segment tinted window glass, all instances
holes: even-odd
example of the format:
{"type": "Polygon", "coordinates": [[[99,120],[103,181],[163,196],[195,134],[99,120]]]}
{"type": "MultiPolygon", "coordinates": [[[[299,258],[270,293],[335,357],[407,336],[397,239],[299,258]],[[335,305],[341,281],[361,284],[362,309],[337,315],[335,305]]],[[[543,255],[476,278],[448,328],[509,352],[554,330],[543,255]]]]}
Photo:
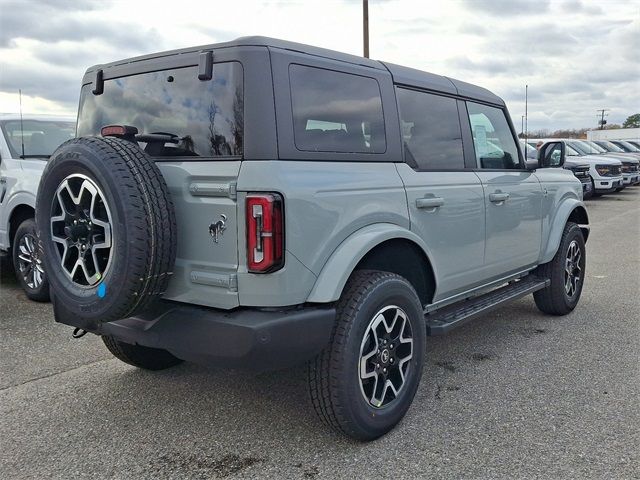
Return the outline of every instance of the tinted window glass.
{"type": "MultiPolygon", "coordinates": [[[[213,157],[242,155],[243,137],[243,85],[242,66],[237,62],[214,64],[212,80],[206,81],[198,80],[198,67],[189,67],[123,77],[105,81],[103,94],[94,96],[89,85],[83,88],[78,124],[78,135],[99,135],[101,127],[112,124],[135,126],[141,133],[168,133],[177,135],[180,139],[178,143],[168,143],[154,154],[160,156],[194,156],[213,157]]],[[[144,149],[155,152],[150,143],[144,149]]]]}
{"type": "Polygon", "coordinates": [[[0,124],[13,158],[17,158],[22,155],[22,147],[24,144],[24,155],[27,157],[49,157],[61,143],[75,137],[75,123],[64,121],[43,121],[26,119],[21,122],[20,120],[11,120],[3,122],[0,124]]]}
{"type": "Polygon", "coordinates": [[[384,122],[380,89],[376,80],[366,77],[299,65],[290,65],[290,76],[295,142],[297,149],[305,151],[359,153],[384,153],[386,149],[384,122]]]}
{"type": "Polygon", "coordinates": [[[400,114],[402,134],[405,153],[405,160],[421,169],[464,169],[464,162],[461,132],[458,116],[457,104],[456,99],[399,88],[397,92],[400,114]]]}
{"type": "Polygon", "coordinates": [[[520,169],[518,150],[504,113],[501,109],[471,102],[466,102],[473,136],[476,157],[480,167],[488,169],[520,169]]]}

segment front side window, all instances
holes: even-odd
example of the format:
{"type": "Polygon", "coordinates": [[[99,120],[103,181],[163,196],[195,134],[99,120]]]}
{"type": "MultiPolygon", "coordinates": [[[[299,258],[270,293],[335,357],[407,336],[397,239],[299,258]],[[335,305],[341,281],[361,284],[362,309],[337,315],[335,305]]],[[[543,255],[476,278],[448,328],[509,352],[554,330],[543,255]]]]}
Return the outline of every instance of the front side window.
{"type": "Polygon", "coordinates": [[[8,120],[0,123],[1,128],[13,158],[48,158],[60,144],[70,139],[75,137],[75,123],[67,121],[42,120],[32,120],[26,119],[21,122],[20,120],[8,120]]]}
{"type": "Polygon", "coordinates": [[[386,149],[384,122],[380,89],[376,80],[372,78],[300,65],[290,65],[290,77],[295,146],[298,150],[318,152],[368,153],[384,153],[386,149]]]}
{"type": "Polygon", "coordinates": [[[467,101],[467,107],[473,136],[476,158],[481,169],[521,169],[517,146],[503,110],[498,108],[467,101]]]}
{"type": "Polygon", "coordinates": [[[401,129],[405,154],[405,161],[421,170],[446,169],[464,169],[464,160],[461,131],[456,99],[401,88],[397,88],[397,93],[400,115],[401,129]]]}
{"type": "Polygon", "coordinates": [[[198,67],[187,67],[116,78],[104,81],[104,92],[98,96],[91,94],[91,85],[83,87],[78,122],[78,136],[99,135],[102,127],[108,125],[128,125],[136,127],[141,134],[161,133],[175,135],[175,141],[160,146],[148,144],[143,148],[156,156],[236,157],[243,154],[243,71],[240,63],[236,62],[214,63],[212,80],[204,81],[198,80],[198,67]]]}

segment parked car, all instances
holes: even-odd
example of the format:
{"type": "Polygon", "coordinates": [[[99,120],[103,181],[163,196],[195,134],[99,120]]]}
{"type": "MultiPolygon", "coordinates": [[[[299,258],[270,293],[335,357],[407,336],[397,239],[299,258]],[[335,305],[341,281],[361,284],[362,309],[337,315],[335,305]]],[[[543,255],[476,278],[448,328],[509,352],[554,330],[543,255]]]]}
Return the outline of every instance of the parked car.
{"type": "MultiPolygon", "coordinates": [[[[603,148],[596,144],[596,145],[602,149],[602,153],[597,155],[603,155],[607,158],[610,158],[621,161],[621,168],[623,188],[629,185],[637,185],[640,181],[640,161],[629,155],[623,155],[616,152],[611,152],[603,148]]],[[[588,152],[592,151],[592,147],[580,140],[572,140],[571,145],[577,150],[583,152],[588,152]]]]}
{"type": "Polygon", "coordinates": [[[38,195],[37,221],[52,289],[55,320],[102,336],[107,348],[120,360],[144,369],[164,369],[185,360],[206,364],[266,369],[308,361],[309,392],[318,416],[338,431],[363,441],[385,434],[405,416],[418,387],[426,354],[425,335],[441,335],[503,303],[532,293],[540,311],[562,316],[577,307],[585,276],[588,221],[580,182],[564,166],[564,143],[549,143],[542,148],[539,161],[523,159],[504,101],[488,90],[460,81],[396,65],[294,43],[260,37],[245,37],[232,42],[156,54],[89,68],[82,82],[77,138],[61,145],[47,165],[38,195]]]}
{"type": "Polygon", "coordinates": [[[49,301],[49,285],[38,250],[35,222],[35,211],[36,195],[41,175],[48,158],[61,143],[75,136],[75,120],[68,117],[24,115],[21,119],[20,114],[0,114],[0,250],[7,252],[10,256],[18,281],[30,299],[38,301],[49,301]]]}
{"type": "MultiPolygon", "coordinates": [[[[593,182],[589,173],[590,169],[590,165],[587,163],[583,163],[570,157],[567,157],[564,163],[564,168],[572,171],[576,178],[581,181],[583,189],[583,198],[586,199],[592,197],[593,193],[593,182]]],[[[520,140],[520,145],[527,159],[537,159],[538,151],[534,146],[524,140],[520,140]]]]}
{"type": "Polygon", "coordinates": [[[640,141],[636,141],[628,140],[630,141],[626,141],[631,144],[640,150],[640,141]]]}
{"type": "Polygon", "coordinates": [[[589,173],[592,183],[592,195],[596,196],[617,191],[624,187],[622,172],[622,162],[617,159],[608,157],[586,154],[576,147],[576,143],[572,140],[556,139],[529,139],[528,142],[534,145],[541,141],[544,143],[561,141],[566,149],[567,160],[573,159],[572,161],[582,164],[589,164],[589,173]]]}

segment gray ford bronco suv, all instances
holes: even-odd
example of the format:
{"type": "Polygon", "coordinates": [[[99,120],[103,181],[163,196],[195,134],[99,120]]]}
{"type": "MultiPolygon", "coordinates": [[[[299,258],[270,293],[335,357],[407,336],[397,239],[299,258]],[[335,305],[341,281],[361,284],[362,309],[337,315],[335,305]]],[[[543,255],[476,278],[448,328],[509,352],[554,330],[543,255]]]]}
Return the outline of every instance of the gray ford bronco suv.
{"type": "Polygon", "coordinates": [[[564,167],[564,144],[546,143],[538,159],[524,160],[504,101],[487,90],[463,82],[383,62],[269,38],[245,37],[231,42],[155,54],[93,67],[83,77],[76,137],[59,147],[45,168],[37,199],[37,227],[52,290],[56,321],[102,336],[107,348],[122,361],[146,369],[158,370],[186,361],[239,368],[270,369],[307,361],[310,399],[321,419],[334,429],[361,440],[375,439],[391,429],[405,416],[417,389],[426,355],[426,335],[440,335],[504,303],[532,293],[539,310],[552,315],[568,314],[578,303],[585,276],[585,243],[589,230],[580,181],[564,167]]]}

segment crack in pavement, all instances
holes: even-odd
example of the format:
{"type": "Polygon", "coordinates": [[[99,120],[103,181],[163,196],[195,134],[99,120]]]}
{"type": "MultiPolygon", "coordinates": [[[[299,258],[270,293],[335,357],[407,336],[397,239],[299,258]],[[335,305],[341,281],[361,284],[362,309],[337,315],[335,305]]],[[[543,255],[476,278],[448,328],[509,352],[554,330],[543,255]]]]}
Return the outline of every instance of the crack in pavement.
{"type": "Polygon", "coordinates": [[[23,382],[15,384],[0,388],[0,393],[4,392],[8,390],[41,380],[46,379],[60,375],[69,372],[71,372],[100,363],[105,362],[112,362],[117,359],[104,359],[93,362],[85,364],[66,370],[64,370],[45,375],[27,380],[23,382]]]}

